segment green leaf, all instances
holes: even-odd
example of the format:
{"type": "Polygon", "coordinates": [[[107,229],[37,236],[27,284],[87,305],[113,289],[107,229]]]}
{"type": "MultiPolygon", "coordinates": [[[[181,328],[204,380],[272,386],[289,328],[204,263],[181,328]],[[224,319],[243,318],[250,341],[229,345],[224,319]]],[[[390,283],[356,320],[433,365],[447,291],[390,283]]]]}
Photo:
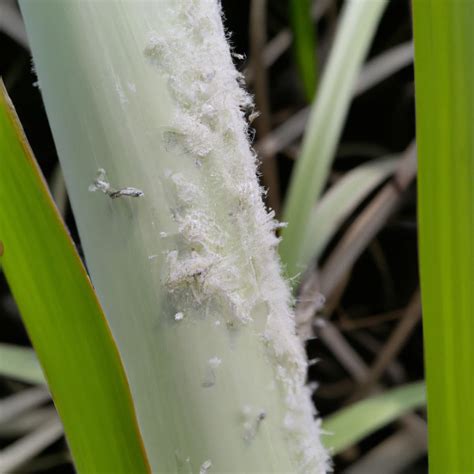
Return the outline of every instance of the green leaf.
{"type": "Polygon", "coordinates": [[[333,454],[337,454],[360,441],[365,437],[395,420],[402,415],[414,409],[421,408],[425,403],[425,387],[424,382],[418,382],[388,391],[380,395],[363,400],[341,410],[323,420],[323,428],[327,434],[323,437],[323,441],[326,447],[331,450],[333,454]]]}
{"type": "Polygon", "coordinates": [[[291,277],[302,270],[300,263],[302,244],[307,237],[309,217],[314,204],[324,186],[348,110],[353,91],[361,65],[365,57],[387,0],[364,1],[356,0],[349,0],[345,6],[330,57],[320,84],[315,102],[311,111],[302,147],[302,151],[292,176],[285,206],[283,219],[288,223],[288,227],[282,231],[283,240],[280,246],[280,253],[287,270],[287,275],[291,277]]]}
{"type": "Polygon", "coordinates": [[[317,49],[316,36],[311,13],[311,0],[290,0],[290,17],[293,34],[294,50],[300,75],[304,88],[306,98],[310,103],[313,99],[316,92],[318,67],[317,62],[317,49]]]}
{"type": "Polygon", "coordinates": [[[62,420],[75,463],[79,472],[95,472],[133,473],[148,472],[147,462],[138,430],[129,389],[118,353],[101,309],[81,261],[54,205],[2,83],[0,83],[0,239],[3,249],[2,266],[47,379],[54,401],[62,420]]]}
{"type": "Polygon", "coordinates": [[[32,349],[8,344],[1,343],[0,346],[0,375],[8,377],[25,382],[35,384],[41,384],[46,383],[41,367],[38,362],[36,355],[32,349]]]}
{"type": "Polygon", "coordinates": [[[474,70],[472,63],[474,52],[474,9],[471,1],[440,1],[415,0],[414,5],[415,60],[417,132],[419,164],[419,239],[425,359],[428,401],[429,463],[431,473],[472,473],[474,469],[473,443],[474,437],[474,407],[471,402],[474,391],[474,290],[474,139],[473,128],[474,106],[474,70]]]}
{"type": "Polygon", "coordinates": [[[397,158],[388,158],[369,162],[359,166],[349,172],[329,189],[314,208],[309,218],[307,236],[301,252],[301,264],[306,266],[314,259],[318,259],[327,244],[338,230],[340,226],[366,197],[396,169],[397,158]]]}

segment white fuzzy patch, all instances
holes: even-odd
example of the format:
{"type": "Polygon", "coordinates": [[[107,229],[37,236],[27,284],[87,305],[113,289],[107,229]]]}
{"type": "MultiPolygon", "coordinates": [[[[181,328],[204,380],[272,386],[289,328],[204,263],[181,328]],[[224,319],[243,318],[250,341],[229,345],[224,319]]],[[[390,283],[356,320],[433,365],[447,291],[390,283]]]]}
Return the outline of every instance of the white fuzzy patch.
{"type": "Polygon", "coordinates": [[[207,460],[202,463],[202,464],[199,471],[199,474],[206,474],[212,466],[212,464],[211,460],[207,460]]]}
{"type": "Polygon", "coordinates": [[[127,105],[129,101],[125,93],[120,80],[116,75],[115,80],[115,90],[119,98],[119,100],[122,106],[123,107],[127,105]]]}
{"type": "Polygon", "coordinates": [[[209,366],[213,369],[217,369],[222,363],[222,360],[218,357],[217,356],[210,358],[208,361],[209,366]]]}
{"type": "Polygon", "coordinates": [[[209,388],[214,386],[216,382],[216,370],[222,365],[222,361],[219,357],[215,356],[207,360],[207,366],[204,379],[202,386],[205,388],[209,388]]]}
{"type": "MultiPolygon", "coordinates": [[[[190,0],[177,3],[171,12],[173,27],[162,35],[151,30],[143,56],[166,82],[177,111],[172,123],[163,133],[164,147],[182,160],[188,160],[193,172],[186,175],[169,171],[164,180],[176,203],[171,212],[181,240],[167,255],[166,285],[171,296],[189,303],[191,313],[200,304],[203,310],[212,304],[215,312],[225,315],[227,327],[233,330],[257,322],[265,327],[262,341],[275,368],[275,390],[279,390],[287,412],[281,423],[299,473],[321,474],[327,471],[328,457],[319,439],[320,429],[315,417],[310,390],[305,384],[307,365],[304,349],[295,334],[295,325],[289,289],[281,274],[280,264],[276,251],[279,240],[274,231],[282,225],[274,221],[274,214],[265,209],[256,175],[256,159],[249,145],[246,115],[252,112],[252,98],[241,88],[242,78],[234,67],[222,23],[218,0],[190,0]],[[185,48],[191,39],[193,48],[185,48]]],[[[248,439],[253,438],[264,416],[255,411],[246,421],[248,439]]],[[[214,369],[208,365],[208,371],[203,386],[212,386],[215,381],[214,369]]]]}

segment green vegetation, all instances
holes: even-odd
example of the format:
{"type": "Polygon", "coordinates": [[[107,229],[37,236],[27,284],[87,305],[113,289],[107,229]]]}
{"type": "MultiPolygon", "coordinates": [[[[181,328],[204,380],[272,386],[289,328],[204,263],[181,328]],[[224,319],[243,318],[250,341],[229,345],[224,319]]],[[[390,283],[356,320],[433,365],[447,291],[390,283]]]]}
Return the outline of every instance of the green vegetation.
{"type": "Polygon", "coordinates": [[[387,0],[367,1],[350,0],[346,3],[339,24],[331,54],[321,80],[308,122],[302,146],[302,150],[293,173],[288,191],[283,218],[289,224],[282,233],[283,240],[279,250],[288,275],[292,277],[305,269],[301,257],[304,242],[308,235],[308,225],[312,207],[324,187],[346,117],[355,82],[384,8],[387,0]]]}
{"type": "MultiPolygon", "coordinates": [[[[217,0],[131,2],[127,0],[109,2],[20,0],[39,83],[60,162],[49,181],[62,214],[68,214],[63,172],[87,271],[56,207],[2,82],[0,103],[0,264],[34,349],[0,341],[0,375],[10,380],[0,401],[0,438],[8,440],[0,452],[0,471],[17,471],[64,433],[77,472],[168,472],[209,474],[223,472],[290,472],[323,474],[332,455],[337,470],[378,473],[386,457],[395,473],[426,456],[426,430],[430,473],[473,473],[474,408],[469,403],[473,393],[474,283],[474,93],[473,42],[474,10],[468,1],[413,0],[416,96],[411,73],[398,75],[413,59],[408,6],[402,26],[400,3],[372,0],[320,1],[255,2],[251,5],[248,64],[227,44],[217,0]],[[262,160],[262,183],[270,186],[265,209],[250,141],[255,111],[233,61],[245,72],[262,113],[255,144],[262,160]],[[414,263],[418,228],[420,283],[414,263]],[[417,131],[409,124],[415,97],[417,131]],[[46,383],[57,410],[42,406],[48,398],[46,383]],[[277,61],[288,49],[291,67],[277,61]],[[388,110],[376,104],[393,93],[388,110]],[[424,360],[421,355],[421,284],[424,360]],[[286,80],[272,82],[273,67],[286,80]],[[387,5],[386,28],[377,29],[387,5]],[[286,226],[275,222],[281,208],[286,226]],[[315,421],[313,399],[322,413],[315,421]],[[301,90],[310,105],[301,108],[301,90]],[[293,167],[288,181],[281,172],[293,167]],[[373,117],[359,115],[368,107],[373,117]],[[313,393],[314,379],[323,381],[313,393]],[[305,351],[316,359],[308,364],[305,351]]],[[[28,44],[16,6],[7,2],[0,6],[0,29],[24,47],[28,44]]],[[[20,60],[8,70],[4,82],[15,85],[20,60]]],[[[7,306],[0,292],[0,310],[7,306]]],[[[24,470],[35,472],[34,462],[24,470]]]]}
{"type": "Polygon", "coordinates": [[[339,411],[324,420],[323,430],[327,433],[324,437],[324,442],[334,455],[353,445],[365,437],[411,410],[423,407],[426,401],[424,383],[416,383],[410,385],[391,390],[380,395],[365,399],[339,411]]]}
{"type": "Polygon", "coordinates": [[[473,443],[474,437],[474,408],[470,402],[474,388],[474,351],[472,341],[474,337],[474,293],[472,285],[474,278],[474,138],[472,131],[472,120],[474,112],[474,70],[471,65],[474,48],[472,37],[474,11],[470,2],[428,1],[414,1],[415,65],[419,170],[418,200],[419,204],[419,236],[421,283],[423,307],[426,377],[428,399],[429,463],[431,473],[472,472],[474,465],[473,443]]]}
{"type": "Polygon", "coordinates": [[[317,48],[316,37],[311,12],[311,0],[292,0],[289,2],[290,16],[294,40],[294,49],[301,78],[307,100],[311,102],[314,98],[317,86],[317,77],[318,67],[316,55],[317,48]]]}

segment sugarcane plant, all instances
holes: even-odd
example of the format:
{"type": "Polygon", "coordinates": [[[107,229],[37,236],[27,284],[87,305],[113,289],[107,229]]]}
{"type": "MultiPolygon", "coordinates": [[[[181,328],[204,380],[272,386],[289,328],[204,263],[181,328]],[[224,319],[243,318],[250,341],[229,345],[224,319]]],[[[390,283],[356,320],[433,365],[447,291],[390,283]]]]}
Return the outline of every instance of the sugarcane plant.
{"type": "MultiPolygon", "coordinates": [[[[327,472],[329,460],[321,439],[334,455],[406,411],[424,404],[424,384],[410,385],[348,407],[326,419],[322,431],[305,382],[308,365],[302,343],[295,333],[294,304],[298,283],[318,258],[340,225],[373,190],[394,173],[398,186],[408,186],[416,172],[414,148],[410,146],[402,159],[395,155],[357,167],[318,200],[326,181],[363,62],[387,1],[348,0],[344,5],[334,43],[323,74],[316,85],[315,41],[309,14],[310,2],[291,2],[295,49],[307,99],[315,98],[284,209],[285,229],[265,207],[256,175],[257,159],[250,146],[248,122],[257,114],[232,60],[239,57],[229,47],[218,0],[116,0],[109,2],[46,0],[20,0],[40,87],[57,148],[92,285],[50,196],[4,89],[0,104],[0,252],[2,267],[15,296],[63,424],[75,466],[81,472],[327,472]],[[284,239],[280,251],[284,270],[277,255],[280,227],[284,239]],[[292,278],[292,293],[281,273],[292,278]]],[[[15,348],[0,346],[0,372],[9,372],[2,361],[21,361],[15,375],[32,382],[43,380],[30,354],[18,353],[15,348]]],[[[9,471],[15,462],[0,456],[0,471],[9,471]]]]}
{"type": "MultiPolygon", "coordinates": [[[[252,112],[252,103],[233,64],[218,4],[215,0],[160,2],[38,2],[26,0],[20,3],[29,36],[39,83],[61,162],[90,275],[122,359],[150,469],[156,472],[291,472],[325,472],[328,457],[321,445],[309,388],[305,386],[307,362],[302,345],[295,334],[290,292],[281,275],[276,249],[278,224],[264,206],[256,175],[256,159],[249,146],[245,116],[252,112]]],[[[108,455],[95,456],[98,445],[83,451],[80,422],[67,411],[73,409],[58,398],[69,395],[55,391],[52,383],[52,393],[62,416],[74,458],[86,473],[116,465],[117,450],[112,444],[108,455]]],[[[23,314],[41,361],[48,341],[39,334],[49,325],[44,320],[40,329],[23,314]]],[[[4,237],[7,277],[10,240],[4,237]]]]}

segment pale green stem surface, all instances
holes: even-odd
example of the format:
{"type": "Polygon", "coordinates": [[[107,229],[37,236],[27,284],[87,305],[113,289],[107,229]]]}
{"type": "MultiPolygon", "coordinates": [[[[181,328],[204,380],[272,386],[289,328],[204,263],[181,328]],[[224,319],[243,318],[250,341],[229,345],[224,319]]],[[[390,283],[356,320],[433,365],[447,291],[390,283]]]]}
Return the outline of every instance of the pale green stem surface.
{"type": "Polygon", "coordinates": [[[301,259],[302,245],[307,235],[309,218],[312,209],[325,184],[330,166],[335,154],[360,68],[365,58],[387,0],[347,0],[339,24],[334,44],[315,99],[306,128],[301,154],[298,159],[292,177],[284,210],[283,220],[289,223],[282,233],[283,240],[279,250],[288,276],[293,277],[304,269],[301,259]]]}
{"type": "Polygon", "coordinates": [[[154,472],[325,472],[326,456],[318,438],[318,427],[313,418],[309,390],[304,386],[306,363],[288,305],[289,293],[279,273],[272,219],[264,210],[239,107],[248,107],[248,97],[239,90],[215,1],[93,1],[25,0],[21,3],[44,98],[91,277],[109,321],[126,368],[148,456],[154,472]],[[113,199],[106,192],[131,186],[136,196],[121,196],[113,199]],[[99,168],[106,170],[101,183],[95,179],[99,168]]]}

